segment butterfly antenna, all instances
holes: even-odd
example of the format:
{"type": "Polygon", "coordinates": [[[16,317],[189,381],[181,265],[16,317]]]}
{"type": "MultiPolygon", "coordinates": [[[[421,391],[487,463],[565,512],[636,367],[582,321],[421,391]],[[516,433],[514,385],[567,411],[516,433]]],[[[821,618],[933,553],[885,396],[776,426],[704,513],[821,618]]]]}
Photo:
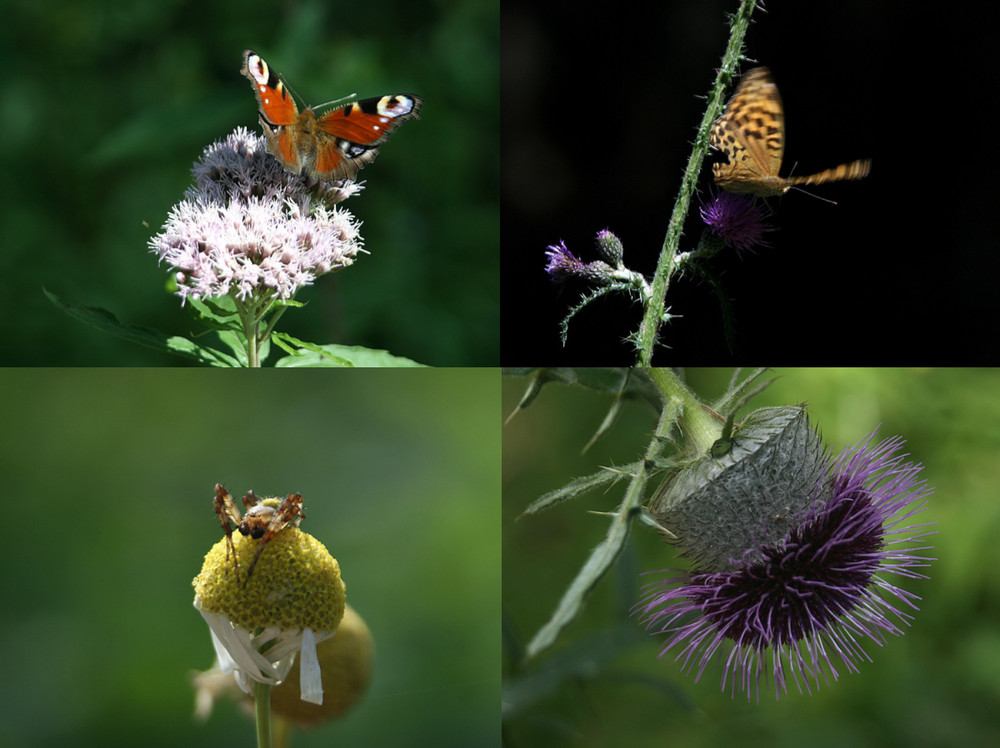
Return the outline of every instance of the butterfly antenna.
{"type": "Polygon", "coordinates": [[[814,198],[827,203],[835,206],[838,205],[837,201],[823,197],[814,193],[808,191],[798,186],[792,186],[791,189],[801,192],[814,198]]]}
{"type": "Polygon", "coordinates": [[[305,102],[295,89],[287,82],[283,75],[278,74],[278,77],[284,87],[289,93],[298,105],[303,108],[306,106],[305,102]]]}
{"type": "Polygon", "coordinates": [[[323,108],[341,103],[342,102],[349,101],[357,98],[357,93],[352,93],[352,94],[330,101],[324,103],[314,108],[316,109],[323,108]]]}
{"type": "MultiPolygon", "coordinates": [[[[835,205],[839,204],[836,201],[829,199],[808,191],[798,186],[792,186],[792,189],[799,191],[809,196],[830,204],[835,205]]],[[[798,165],[798,162],[795,162],[789,172],[789,179],[793,176],[794,172],[798,165]]]]}

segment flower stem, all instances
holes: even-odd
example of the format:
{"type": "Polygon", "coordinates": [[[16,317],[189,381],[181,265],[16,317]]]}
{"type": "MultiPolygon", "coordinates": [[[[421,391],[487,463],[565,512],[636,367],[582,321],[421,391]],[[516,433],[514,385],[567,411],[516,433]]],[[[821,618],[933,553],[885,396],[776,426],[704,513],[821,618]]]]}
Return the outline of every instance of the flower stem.
{"type": "Polygon", "coordinates": [[[262,298],[250,298],[245,302],[235,299],[237,309],[240,318],[247,356],[247,365],[251,368],[260,368],[260,347],[268,337],[277,319],[284,310],[282,307],[262,334],[260,330],[263,319],[272,308],[273,298],[269,293],[262,298]]]}
{"type": "Polygon", "coordinates": [[[263,343],[270,335],[277,321],[288,307],[282,306],[272,317],[266,328],[260,337],[260,342],[263,343]]]}
{"type": "Polygon", "coordinates": [[[256,710],[257,734],[257,748],[272,748],[270,718],[270,685],[255,680],[254,687],[254,694],[256,710]]]}
{"type": "Polygon", "coordinates": [[[260,364],[257,332],[258,326],[258,306],[252,298],[244,302],[234,296],[235,304],[242,328],[245,349],[247,356],[247,366],[251,368],[259,368],[260,364]]]}
{"type": "Polygon", "coordinates": [[[707,452],[713,442],[722,435],[722,424],[715,420],[711,414],[703,408],[700,400],[681,380],[673,370],[666,368],[650,368],[650,377],[660,391],[664,404],[664,413],[680,411],[674,417],[690,443],[700,452],[707,452]]]}
{"type": "Polygon", "coordinates": [[[682,182],[662,247],[652,285],[652,289],[638,333],[639,355],[639,366],[649,367],[664,315],[665,298],[671,278],[676,268],[676,255],[684,223],[687,216],[703,161],[708,150],[711,125],[722,112],[726,87],[736,70],[742,55],[743,41],[758,0],[741,0],[740,8],[732,17],[732,25],[728,45],[707,105],[682,182]]]}

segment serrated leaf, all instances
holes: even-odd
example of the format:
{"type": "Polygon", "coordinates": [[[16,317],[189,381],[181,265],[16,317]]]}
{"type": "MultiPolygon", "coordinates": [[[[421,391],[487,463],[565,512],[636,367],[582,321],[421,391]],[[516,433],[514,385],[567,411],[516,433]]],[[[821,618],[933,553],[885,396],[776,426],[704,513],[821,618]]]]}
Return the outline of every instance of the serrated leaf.
{"type": "Polygon", "coordinates": [[[617,290],[629,291],[630,287],[624,284],[612,283],[612,284],[594,289],[582,295],[577,305],[569,310],[560,325],[560,337],[562,345],[565,347],[568,340],[569,328],[569,324],[573,317],[585,307],[592,302],[605,295],[617,290]]]}
{"type": "Polygon", "coordinates": [[[521,516],[537,513],[568,500],[582,495],[596,488],[612,484],[625,475],[631,476],[642,465],[639,461],[618,469],[603,468],[599,471],[590,475],[576,478],[560,488],[547,493],[533,502],[522,512],[521,516]]]}
{"type": "Polygon", "coordinates": [[[519,404],[506,420],[507,423],[519,412],[529,406],[547,383],[553,382],[570,386],[579,386],[615,395],[619,399],[634,399],[646,402],[659,412],[660,406],[660,392],[642,369],[595,367],[554,367],[552,368],[528,368],[504,369],[503,373],[510,375],[525,375],[533,377],[519,404]]]}

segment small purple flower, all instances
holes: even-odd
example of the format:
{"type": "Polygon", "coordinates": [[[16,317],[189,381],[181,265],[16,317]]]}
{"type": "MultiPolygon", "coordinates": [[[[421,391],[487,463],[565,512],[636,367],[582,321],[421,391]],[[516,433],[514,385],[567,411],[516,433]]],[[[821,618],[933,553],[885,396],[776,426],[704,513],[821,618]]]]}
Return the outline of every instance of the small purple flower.
{"type": "Polygon", "coordinates": [[[584,263],[573,255],[565,246],[564,242],[560,241],[559,245],[551,245],[547,248],[546,256],[550,259],[545,269],[555,282],[563,282],[572,277],[578,277],[597,285],[605,285],[613,281],[615,269],[602,260],[584,263]]]}
{"type": "Polygon", "coordinates": [[[264,139],[239,127],[225,139],[209,146],[192,169],[195,181],[182,200],[173,207],[160,233],[150,240],[150,250],[177,272],[178,294],[183,299],[231,295],[243,302],[255,296],[259,305],[269,299],[290,300],[300,287],[313,283],[318,276],[349,266],[363,249],[358,222],[351,213],[334,205],[359,191],[361,186],[353,182],[322,183],[290,173],[266,152],[264,139]]]}
{"type": "MultiPolygon", "coordinates": [[[[800,691],[828,680],[827,668],[835,681],[839,676],[833,660],[838,658],[847,670],[858,672],[858,661],[872,661],[860,642],[866,638],[883,646],[887,634],[902,635],[898,622],[908,625],[912,617],[902,607],[916,610],[919,597],[886,581],[887,573],[909,578],[928,578],[917,570],[934,560],[919,554],[930,547],[922,544],[932,523],[914,524],[912,518],[924,509],[931,490],[918,477],[922,466],[904,461],[903,440],[895,436],[874,447],[875,432],[832,463],[801,504],[811,508],[793,517],[771,516],[771,525],[788,524],[783,539],[759,542],[725,568],[674,573],[674,577],[651,585],[638,607],[648,628],[667,637],[661,656],[674,649],[686,672],[696,671],[696,682],[717,654],[722,660],[722,688],[759,698],[760,675],[771,676],[776,697],[786,692],[789,673],[800,691]]],[[[757,533],[761,538],[774,537],[772,526],[757,533]]],[[[768,480],[781,481],[781,474],[770,473],[768,480]]]]}
{"type": "Polygon", "coordinates": [[[560,241],[558,245],[550,245],[545,253],[548,258],[548,262],[545,271],[556,280],[561,281],[571,276],[582,274],[586,268],[585,264],[566,248],[564,241],[560,241]]]}
{"type": "Polygon", "coordinates": [[[773,230],[772,226],[766,222],[764,212],[760,204],[753,196],[745,194],[735,194],[723,191],[712,191],[708,202],[703,202],[699,210],[702,219],[712,231],[723,240],[725,244],[739,251],[748,250],[758,245],[766,246],[763,237],[765,233],[773,230]]]}

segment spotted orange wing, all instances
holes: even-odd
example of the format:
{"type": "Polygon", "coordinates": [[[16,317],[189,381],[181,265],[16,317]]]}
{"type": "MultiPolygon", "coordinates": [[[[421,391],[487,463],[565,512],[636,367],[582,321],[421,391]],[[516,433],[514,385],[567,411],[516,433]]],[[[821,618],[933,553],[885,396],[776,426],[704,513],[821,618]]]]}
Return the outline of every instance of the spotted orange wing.
{"type": "Polygon", "coordinates": [[[355,179],[358,171],[374,160],[380,148],[403,121],[418,118],[423,101],[421,97],[410,94],[397,94],[359,100],[318,115],[309,106],[300,111],[281,78],[259,55],[249,49],[244,51],[241,73],[251,82],[258,104],[259,121],[265,135],[268,151],[287,169],[298,174],[322,180],[355,179]]]}
{"type": "Polygon", "coordinates": [[[780,95],[768,69],[764,67],[756,67],[745,73],[723,114],[713,125],[710,135],[711,144],[725,155],[727,161],[713,165],[713,174],[716,184],[730,192],[751,194],[764,197],[783,194],[795,184],[818,184],[831,181],[861,179],[870,172],[870,160],[859,160],[806,176],[784,178],[779,176],[784,148],[784,117],[780,95]]]}

